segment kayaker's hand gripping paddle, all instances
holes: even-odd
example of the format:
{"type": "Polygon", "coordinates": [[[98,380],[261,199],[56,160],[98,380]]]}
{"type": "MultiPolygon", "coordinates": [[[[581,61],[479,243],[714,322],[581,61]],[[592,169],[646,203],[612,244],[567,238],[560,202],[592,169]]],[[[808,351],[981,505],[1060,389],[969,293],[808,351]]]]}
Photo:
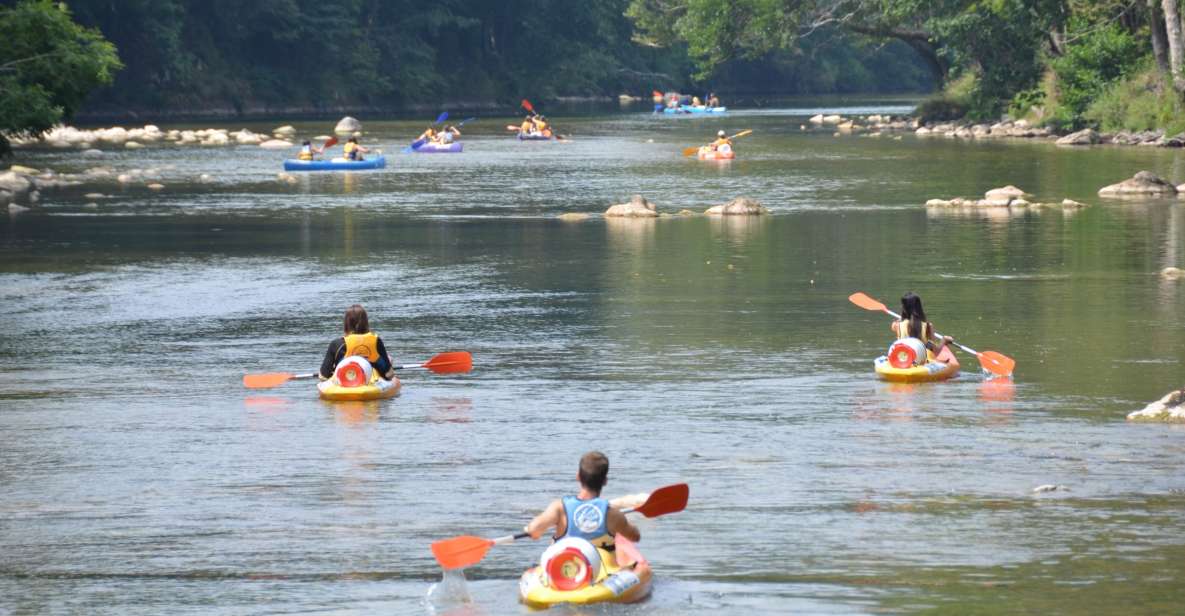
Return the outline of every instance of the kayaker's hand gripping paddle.
{"type": "MultiPolygon", "coordinates": [[[[472,359],[469,352],[448,352],[437,354],[427,361],[422,363],[395,365],[394,370],[426,369],[438,374],[460,373],[469,372],[472,368],[472,359]]],[[[291,380],[298,380],[309,379],[317,377],[317,373],[300,374],[284,373],[265,373],[263,374],[248,374],[243,377],[243,383],[245,387],[255,389],[264,389],[279,386],[291,380]]]]}
{"type": "MultiPolygon", "coordinates": [[[[460,536],[435,542],[431,546],[432,553],[443,569],[457,569],[469,567],[480,562],[491,547],[510,543],[530,536],[527,532],[516,534],[490,539],[474,536],[460,536]]],[[[686,507],[689,496],[689,486],[684,483],[662,487],[652,492],[644,503],[636,507],[622,510],[623,513],[635,512],[651,518],[681,511],[686,507]]]]}
{"type": "MultiPolygon", "coordinates": [[[[1011,376],[1016,362],[1011,358],[994,351],[979,352],[952,340],[951,344],[953,344],[966,352],[976,356],[985,370],[1000,376],[1011,376]]],[[[868,310],[884,312],[900,320],[901,316],[890,310],[882,303],[861,292],[857,292],[848,297],[853,304],[868,310]]],[[[934,332],[935,336],[944,337],[940,333],[934,332]]]]}

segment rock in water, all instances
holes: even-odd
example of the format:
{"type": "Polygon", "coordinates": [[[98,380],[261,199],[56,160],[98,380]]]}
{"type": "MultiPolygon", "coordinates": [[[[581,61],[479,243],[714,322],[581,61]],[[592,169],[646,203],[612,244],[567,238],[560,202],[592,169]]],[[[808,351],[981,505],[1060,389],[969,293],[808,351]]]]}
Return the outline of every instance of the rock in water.
{"type": "Polygon", "coordinates": [[[558,215],[557,218],[563,221],[570,222],[576,222],[586,220],[591,216],[586,213],[577,213],[571,212],[558,215]]]}
{"type": "Polygon", "coordinates": [[[293,147],[293,143],[284,140],[276,139],[272,139],[259,144],[259,147],[266,149],[285,149],[293,147]]]}
{"type": "Polygon", "coordinates": [[[293,126],[289,125],[285,125],[276,128],[273,130],[273,134],[278,136],[289,137],[295,136],[296,130],[293,126]]]}
{"type": "Polygon", "coordinates": [[[1104,187],[1097,192],[1101,196],[1169,196],[1178,194],[1177,188],[1171,183],[1148,171],[1140,171],[1135,176],[1122,182],[1104,187]]]}
{"type": "Polygon", "coordinates": [[[335,127],[334,132],[338,134],[350,134],[362,130],[362,125],[358,120],[352,117],[346,116],[339,121],[335,127]]]}
{"type": "Polygon", "coordinates": [[[659,217],[655,205],[651,203],[640,195],[634,195],[629,202],[621,204],[612,205],[603,215],[607,217],[648,218],[659,217]]]}
{"type": "Polygon", "coordinates": [[[1130,413],[1126,418],[1130,421],[1185,421],[1185,388],[1168,393],[1159,400],[1148,405],[1142,410],[1130,413]]]}
{"type": "Polygon", "coordinates": [[[734,215],[765,215],[769,213],[767,209],[755,200],[745,197],[740,197],[723,204],[714,206],[703,212],[707,215],[721,215],[725,216],[734,215]]]}
{"type": "Polygon", "coordinates": [[[1174,267],[1167,267],[1160,271],[1160,276],[1166,279],[1172,280],[1176,280],[1185,278],[1185,270],[1174,267]]]}
{"type": "Polygon", "coordinates": [[[1070,134],[1058,139],[1055,144],[1060,145],[1077,146],[1080,145],[1092,145],[1100,143],[1101,139],[1098,133],[1092,129],[1089,128],[1070,134]]]}
{"type": "Polygon", "coordinates": [[[1021,189],[1012,185],[1008,185],[1001,188],[992,189],[986,192],[984,196],[986,200],[1007,199],[1019,199],[1030,196],[1021,189]]]}

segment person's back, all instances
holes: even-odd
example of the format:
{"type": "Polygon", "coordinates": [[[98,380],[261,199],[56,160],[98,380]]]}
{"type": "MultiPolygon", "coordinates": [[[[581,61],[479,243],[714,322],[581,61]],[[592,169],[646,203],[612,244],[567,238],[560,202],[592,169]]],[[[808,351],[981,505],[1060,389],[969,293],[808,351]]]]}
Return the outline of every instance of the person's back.
{"type": "Polygon", "coordinates": [[[632,541],[640,541],[640,532],[628,521],[623,513],[599,495],[607,480],[609,461],[604,454],[594,451],[584,454],[581,459],[578,474],[581,490],[575,495],[565,496],[553,502],[527,525],[526,531],[533,538],[538,539],[550,528],[555,528],[553,538],[557,540],[567,537],[574,537],[587,540],[597,546],[611,548],[615,536],[619,534],[632,541]]]}
{"type": "Polygon", "coordinates": [[[937,357],[948,344],[954,340],[948,336],[940,338],[936,335],[933,325],[927,320],[920,297],[909,291],[901,299],[902,308],[900,320],[893,322],[891,327],[898,339],[915,338],[922,341],[925,345],[929,354],[937,357]]]}
{"type": "Polygon", "coordinates": [[[369,328],[368,316],[362,305],[354,304],[346,311],[344,319],[344,335],[331,342],[322,363],[319,373],[321,379],[331,379],[337,366],[346,357],[360,356],[365,358],[384,379],[391,380],[394,376],[394,368],[381,338],[369,328]]]}

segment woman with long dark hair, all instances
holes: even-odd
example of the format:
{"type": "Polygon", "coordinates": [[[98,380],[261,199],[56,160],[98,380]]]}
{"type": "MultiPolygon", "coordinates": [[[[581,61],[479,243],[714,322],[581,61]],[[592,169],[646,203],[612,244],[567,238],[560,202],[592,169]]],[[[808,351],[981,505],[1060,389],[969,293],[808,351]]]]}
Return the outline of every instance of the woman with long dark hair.
{"type": "Polygon", "coordinates": [[[331,342],[322,363],[319,374],[322,379],[332,378],[337,365],[346,357],[355,356],[364,356],[384,379],[390,380],[394,377],[395,371],[382,339],[370,329],[366,310],[360,304],[354,304],[347,309],[344,318],[344,335],[331,342]]]}
{"type": "Polygon", "coordinates": [[[927,319],[922,304],[921,298],[913,292],[907,292],[901,299],[901,319],[892,323],[891,327],[898,339],[909,338],[916,338],[924,342],[928,350],[936,356],[940,354],[947,344],[954,340],[950,336],[940,337],[935,335],[933,326],[927,319]]]}

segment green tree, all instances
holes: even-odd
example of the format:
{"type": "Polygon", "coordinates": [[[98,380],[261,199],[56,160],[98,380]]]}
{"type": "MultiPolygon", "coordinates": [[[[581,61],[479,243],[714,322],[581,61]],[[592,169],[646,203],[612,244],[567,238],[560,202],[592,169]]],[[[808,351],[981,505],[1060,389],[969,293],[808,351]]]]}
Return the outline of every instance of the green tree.
{"type": "Polygon", "coordinates": [[[74,22],[66,6],[45,0],[25,0],[12,7],[0,7],[0,154],[9,154],[8,135],[39,135],[65,119],[70,118],[94,87],[112,82],[113,74],[121,67],[115,47],[96,30],[85,28],[74,22]]]}

